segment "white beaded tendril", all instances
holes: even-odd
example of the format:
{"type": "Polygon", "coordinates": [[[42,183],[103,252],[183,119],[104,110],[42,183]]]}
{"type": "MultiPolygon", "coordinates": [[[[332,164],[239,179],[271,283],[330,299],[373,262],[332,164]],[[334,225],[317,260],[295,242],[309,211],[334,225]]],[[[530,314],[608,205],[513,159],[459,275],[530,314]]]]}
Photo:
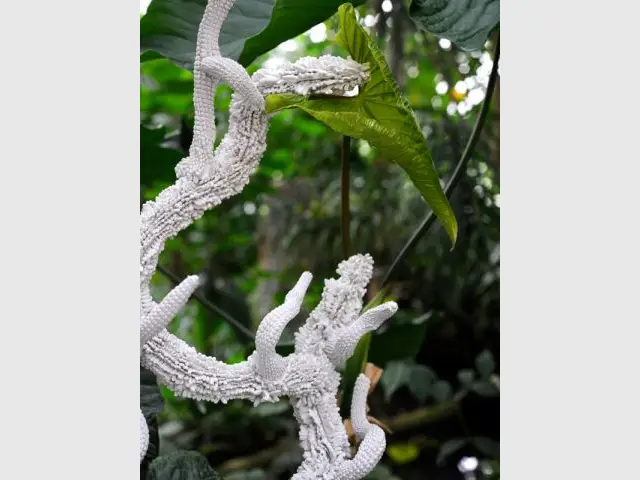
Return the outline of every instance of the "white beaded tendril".
{"type": "MultiPolygon", "coordinates": [[[[369,78],[368,67],[351,60],[328,56],[317,58],[305,57],[296,62],[257,71],[251,79],[244,68],[235,61],[221,56],[218,41],[222,24],[235,0],[209,0],[199,28],[194,66],[194,100],[195,114],[194,137],[188,156],[176,166],[177,181],[144,205],[141,212],[140,281],[141,363],[178,396],[214,402],[226,402],[231,399],[248,399],[256,405],[262,402],[274,402],[287,395],[300,428],[299,435],[304,460],[291,480],[360,480],[373,469],[384,453],[386,443],[383,429],[367,421],[366,408],[369,380],[362,373],[356,381],[351,406],[351,420],[355,434],[362,441],[352,459],[347,434],[342,422],[336,400],[340,377],[337,371],[352,354],[360,338],[366,333],[376,329],[397,310],[397,304],[389,302],[360,314],[364,295],[373,271],[373,259],[368,255],[355,255],[338,265],[338,278],[326,280],[321,300],[304,325],[295,333],[295,352],[285,358],[277,354],[275,347],[285,327],[299,312],[312,275],[305,271],[283,302],[262,320],[256,333],[255,350],[247,360],[239,364],[229,365],[202,354],[166,330],[168,324],[186,303],[199,284],[198,276],[189,276],[159,302],[152,300],[150,282],[165,242],[213,207],[242,190],[266,149],[266,136],[269,117],[265,111],[265,96],[272,93],[321,94],[341,94],[364,84],[369,78]],[[213,100],[216,86],[221,79],[233,88],[228,132],[214,153],[215,130],[213,100]]],[[[140,412],[140,461],[145,457],[149,439],[147,424],[140,412]]]]}

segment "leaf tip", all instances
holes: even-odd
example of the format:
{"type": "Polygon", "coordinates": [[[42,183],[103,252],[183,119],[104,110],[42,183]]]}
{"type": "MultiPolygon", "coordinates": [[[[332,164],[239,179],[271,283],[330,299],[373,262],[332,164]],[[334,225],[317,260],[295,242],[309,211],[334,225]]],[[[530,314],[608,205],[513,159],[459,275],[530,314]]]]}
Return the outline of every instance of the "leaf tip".
{"type": "Polygon", "coordinates": [[[458,226],[457,221],[454,216],[452,220],[449,224],[445,224],[446,230],[450,239],[451,245],[450,252],[454,250],[456,245],[458,233],[458,226]]]}
{"type": "Polygon", "coordinates": [[[352,4],[348,2],[341,4],[338,9],[339,14],[341,15],[353,12],[354,8],[352,4]]]}
{"type": "Polygon", "coordinates": [[[457,240],[457,229],[452,233],[454,234],[450,234],[451,243],[451,247],[449,251],[452,252],[455,248],[457,240]]]}

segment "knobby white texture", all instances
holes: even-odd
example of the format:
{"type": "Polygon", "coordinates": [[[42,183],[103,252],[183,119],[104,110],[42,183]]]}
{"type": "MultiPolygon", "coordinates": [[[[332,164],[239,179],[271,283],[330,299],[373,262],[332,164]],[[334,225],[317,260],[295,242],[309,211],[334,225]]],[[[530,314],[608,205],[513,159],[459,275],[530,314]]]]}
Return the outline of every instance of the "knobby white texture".
{"type": "Polygon", "coordinates": [[[335,95],[343,94],[365,83],[369,79],[368,67],[351,60],[327,55],[318,58],[310,57],[303,57],[294,63],[286,62],[275,67],[259,69],[251,78],[263,94],[283,93],[294,93],[302,95],[316,94],[335,95]]]}
{"type": "MultiPolygon", "coordinates": [[[[143,206],[141,214],[140,267],[140,320],[141,364],[150,370],[178,396],[214,402],[245,398],[255,403],[276,401],[283,396],[288,397],[300,428],[299,434],[304,460],[293,479],[359,480],[370,472],[380,459],[386,447],[384,431],[367,421],[365,404],[370,381],[361,374],[354,388],[351,417],[356,435],[362,440],[355,456],[351,458],[348,440],[336,401],[340,377],[338,371],[352,354],[361,336],[377,328],[397,310],[396,303],[390,302],[360,314],[365,293],[373,271],[373,259],[368,255],[356,255],[338,265],[338,278],[326,280],[321,300],[304,325],[296,332],[294,353],[284,358],[277,354],[275,347],[285,327],[299,312],[312,276],[306,271],[280,305],[263,319],[256,334],[255,351],[244,363],[229,365],[202,354],[166,330],[166,326],[186,303],[198,285],[198,276],[189,276],[158,303],[151,298],[150,283],[165,242],[213,207],[242,190],[265,151],[268,122],[264,99],[269,93],[339,94],[363,85],[368,79],[368,68],[353,61],[327,56],[316,59],[307,57],[280,67],[260,70],[251,79],[241,64],[220,55],[218,40],[222,24],[235,0],[209,0],[199,28],[194,66],[194,102],[195,114],[194,137],[188,156],[176,166],[177,181],[143,206]],[[215,88],[219,81],[224,81],[233,88],[228,132],[214,153],[215,128],[213,102],[215,88]]],[[[140,456],[142,462],[148,445],[149,433],[141,411],[140,436],[140,456]]]]}

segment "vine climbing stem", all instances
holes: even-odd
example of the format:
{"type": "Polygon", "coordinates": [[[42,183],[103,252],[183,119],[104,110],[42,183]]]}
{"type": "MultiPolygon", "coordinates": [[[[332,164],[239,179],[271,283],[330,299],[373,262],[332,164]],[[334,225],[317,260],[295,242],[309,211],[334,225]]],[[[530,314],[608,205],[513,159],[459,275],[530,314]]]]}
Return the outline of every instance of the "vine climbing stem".
{"type": "MultiPolygon", "coordinates": [[[[445,195],[449,199],[462,176],[477,144],[490,109],[490,104],[496,86],[500,52],[498,35],[493,57],[493,65],[486,91],[486,96],[469,139],[452,175],[444,190],[445,195]]],[[[384,290],[396,268],[428,230],[437,218],[431,210],[407,241],[386,272],[379,287],[380,291],[384,290]]],[[[350,363],[357,361],[362,364],[366,363],[372,334],[368,332],[360,341],[356,349],[356,355],[351,359],[350,363]]],[[[350,400],[349,389],[347,385],[342,405],[342,410],[347,411],[350,400]]],[[[353,364],[347,366],[354,368],[353,364]]]]}
{"type": "MultiPolygon", "coordinates": [[[[455,188],[461,179],[472,156],[487,118],[497,79],[500,53],[500,40],[498,35],[493,57],[493,64],[486,92],[486,95],[470,137],[451,177],[444,190],[446,197],[450,199],[455,188]]],[[[381,284],[381,288],[386,285],[395,269],[408,253],[424,235],[435,221],[436,217],[432,211],[430,211],[413,233],[394,260],[385,274],[381,284]]]]}
{"type": "Polygon", "coordinates": [[[341,224],[342,246],[342,254],[344,259],[348,258],[351,250],[350,227],[350,208],[349,204],[350,190],[350,159],[351,137],[345,135],[342,137],[341,146],[341,224]]]}

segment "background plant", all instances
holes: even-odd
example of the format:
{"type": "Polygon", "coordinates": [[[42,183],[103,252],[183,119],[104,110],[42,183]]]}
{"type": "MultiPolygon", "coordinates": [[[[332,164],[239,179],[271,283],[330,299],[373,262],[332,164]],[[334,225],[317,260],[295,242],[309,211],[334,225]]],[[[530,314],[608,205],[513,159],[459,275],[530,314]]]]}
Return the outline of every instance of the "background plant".
{"type": "MultiPolygon", "coordinates": [[[[361,24],[385,57],[395,80],[416,116],[441,179],[446,184],[455,179],[448,192],[458,226],[457,244],[453,251],[445,230],[434,218],[416,186],[386,152],[368,142],[344,137],[299,108],[282,111],[271,122],[267,152],[246,190],[215,209],[167,245],[160,262],[164,276],[156,275],[154,287],[163,292],[189,272],[202,271],[207,282],[170,329],[200,350],[228,362],[240,361],[252,350],[251,335],[261,317],[278,302],[304,268],[313,271],[316,278],[329,277],[346,250],[372,253],[378,269],[368,299],[381,292],[396,299],[401,308],[390,324],[374,334],[356,362],[369,361],[385,370],[370,400],[371,414],[390,428],[387,453],[372,478],[460,478],[455,465],[462,455],[474,456],[492,465],[484,470],[498,476],[499,302],[499,84],[496,80],[491,108],[482,108],[492,70],[498,38],[497,29],[463,11],[448,12],[452,30],[474,36],[473,24],[493,33],[476,45],[449,42],[445,25],[429,34],[430,19],[439,14],[425,2],[385,2],[355,2],[361,24]],[[483,128],[473,128],[482,116],[483,128]]],[[[159,391],[151,374],[141,371],[141,404],[150,422],[159,424],[140,474],[162,479],[168,473],[152,458],[181,450],[198,452],[225,478],[287,479],[299,461],[295,424],[285,402],[254,408],[241,402],[214,405],[175,399],[168,390],[159,391]]],[[[188,58],[205,0],[153,0],[141,21],[141,203],[174,180],[173,166],[183,157],[191,139],[193,85],[188,58]]],[[[252,72],[264,64],[307,55],[345,54],[336,41],[338,1],[239,0],[230,17],[226,48],[252,72]],[[264,12],[248,18],[241,12],[264,12]]],[[[218,138],[223,136],[231,90],[221,85],[216,94],[218,138]]],[[[182,478],[205,478],[201,463],[197,475],[186,460],[182,478]]],[[[320,284],[307,297],[309,307],[317,303],[320,284]]],[[[489,13],[498,2],[484,2],[489,13]]]]}

